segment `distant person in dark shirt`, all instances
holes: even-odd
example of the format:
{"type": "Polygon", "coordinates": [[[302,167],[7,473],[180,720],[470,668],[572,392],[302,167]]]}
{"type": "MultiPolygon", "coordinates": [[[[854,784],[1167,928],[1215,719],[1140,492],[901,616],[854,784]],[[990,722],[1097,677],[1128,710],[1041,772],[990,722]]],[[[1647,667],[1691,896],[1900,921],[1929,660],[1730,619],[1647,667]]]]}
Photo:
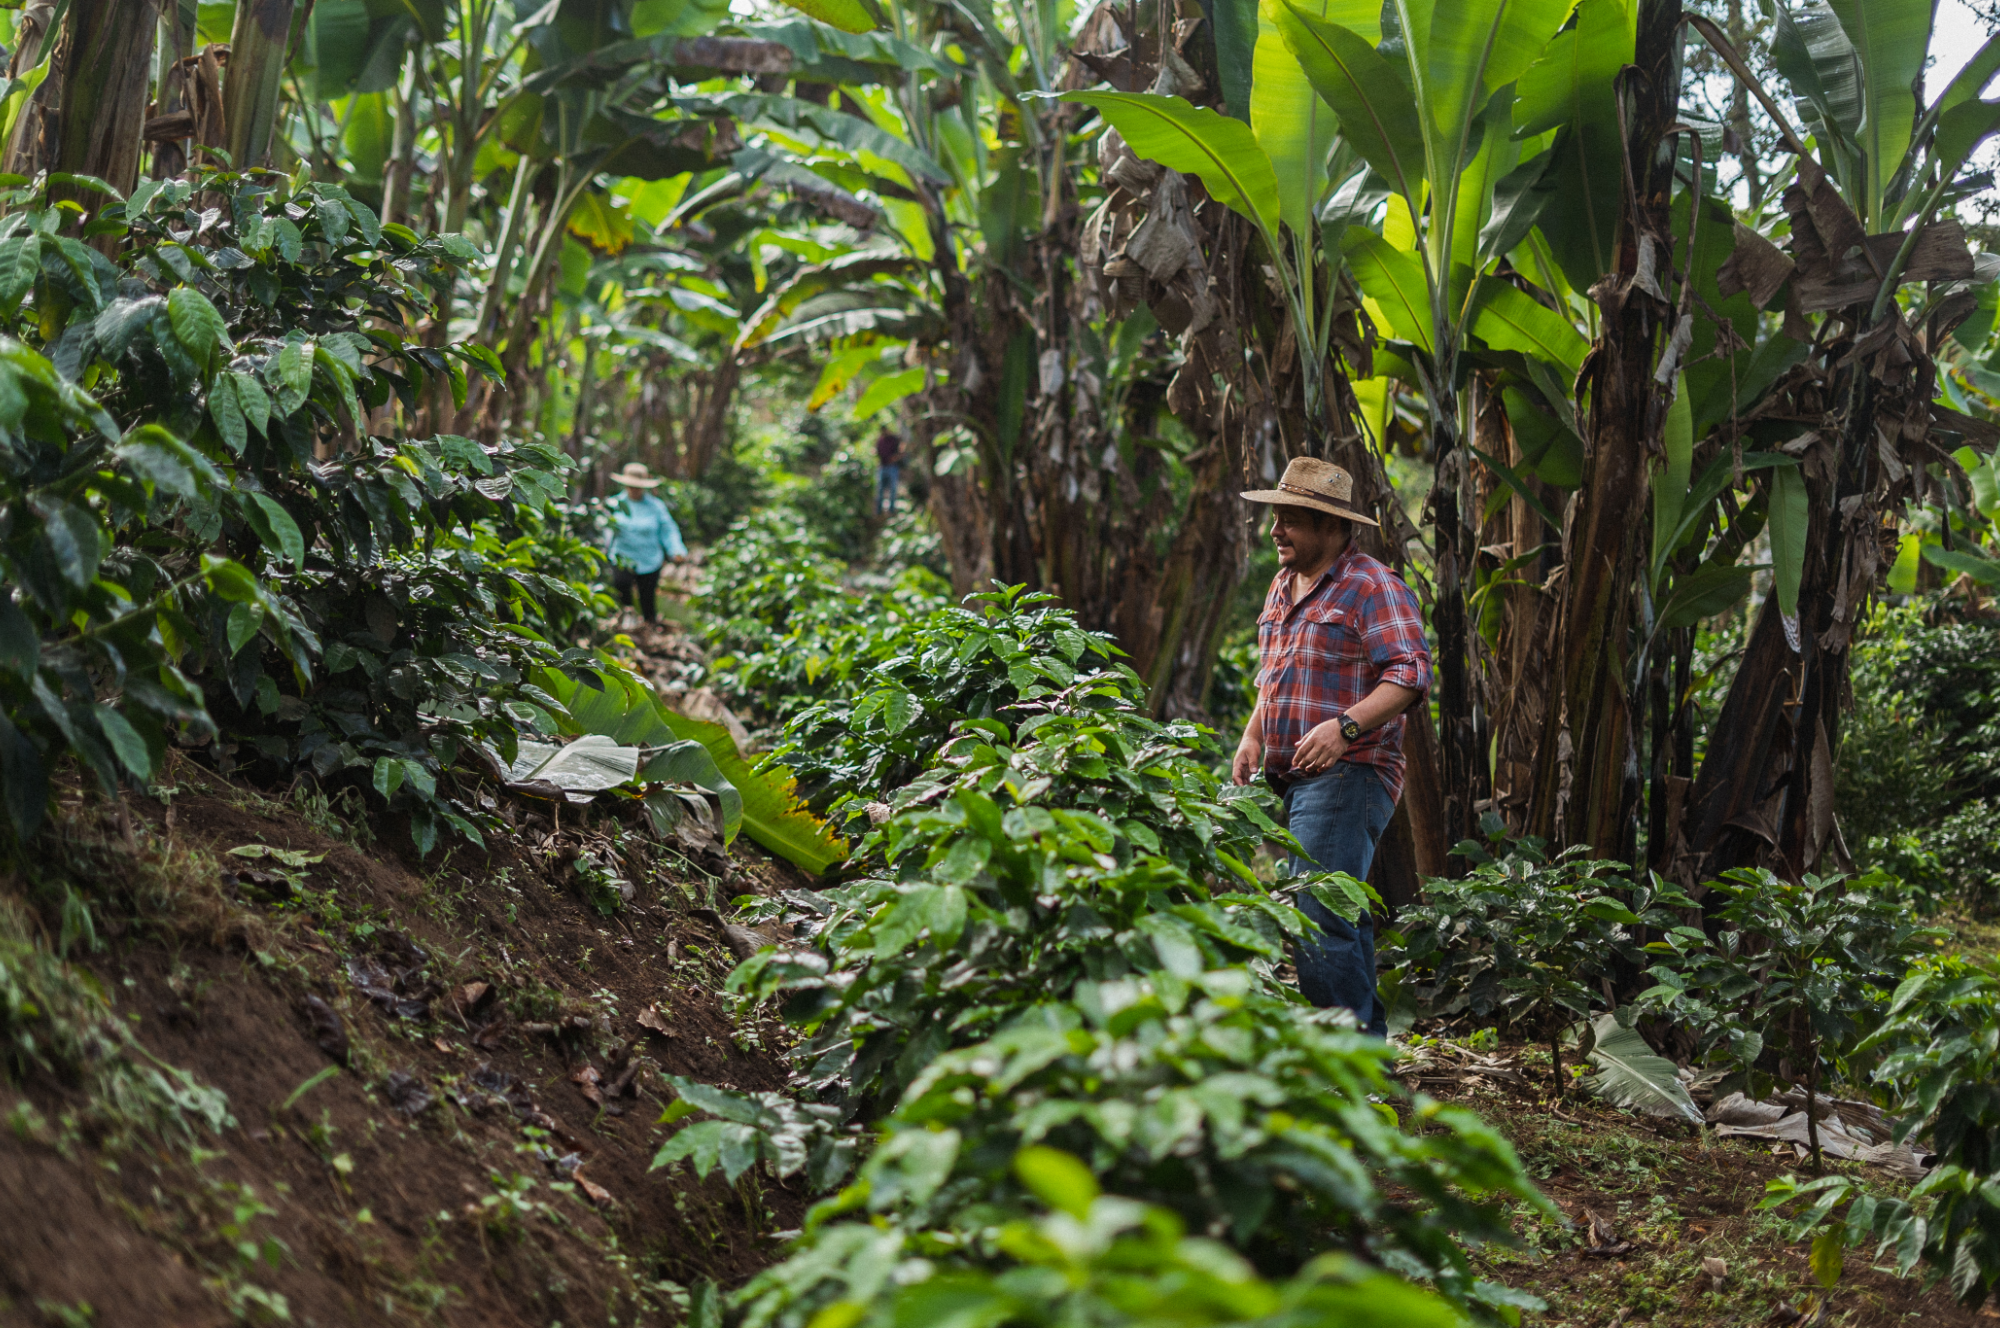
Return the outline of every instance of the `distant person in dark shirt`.
{"type": "Polygon", "coordinates": [[[892,430],[885,428],[879,433],[876,445],[878,464],[875,510],[877,516],[894,513],[900,480],[901,438],[892,430]]]}

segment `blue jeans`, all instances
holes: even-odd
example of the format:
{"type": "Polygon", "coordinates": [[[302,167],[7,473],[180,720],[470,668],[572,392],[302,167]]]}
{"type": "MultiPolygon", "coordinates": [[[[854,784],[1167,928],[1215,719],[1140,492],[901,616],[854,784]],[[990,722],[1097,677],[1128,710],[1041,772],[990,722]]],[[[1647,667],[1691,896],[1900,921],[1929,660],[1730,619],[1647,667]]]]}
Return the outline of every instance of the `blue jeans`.
{"type": "Polygon", "coordinates": [[[885,511],[894,513],[899,486],[900,466],[892,463],[878,465],[878,476],[875,500],[875,511],[878,516],[885,511]]]}
{"type": "MultiPolygon", "coordinates": [[[[1392,815],[1394,804],[1379,774],[1370,766],[1341,760],[1328,773],[1290,785],[1283,796],[1289,829],[1308,854],[1290,858],[1293,871],[1342,871],[1360,880],[1367,878],[1377,843],[1392,815]]],[[[1377,992],[1373,922],[1367,915],[1350,924],[1308,894],[1300,893],[1297,906],[1323,930],[1320,936],[1298,940],[1294,952],[1300,990],[1315,1007],[1345,1007],[1354,1011],[1362,1029],[1378,1036],[1386,1036],[1386,1014],[1377,992]]]]}

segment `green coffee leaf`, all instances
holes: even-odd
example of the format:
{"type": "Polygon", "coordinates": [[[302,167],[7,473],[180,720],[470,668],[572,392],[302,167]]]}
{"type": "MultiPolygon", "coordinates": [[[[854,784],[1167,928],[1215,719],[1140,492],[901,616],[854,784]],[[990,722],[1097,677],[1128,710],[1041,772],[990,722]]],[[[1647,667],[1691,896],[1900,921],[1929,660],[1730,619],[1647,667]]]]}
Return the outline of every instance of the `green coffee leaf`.
{"type": "Polygon", "coordinates": [[[256,634],[263,620],[264,612],[262,605],[254,600],[245,600],[235,603],[227,619],[226,634],[231,655],[237,654],[256,634]]]}
{"type": "Polygon", "coordinates": [[[295,568],[303,567],[305,548],[303,535],[296,521],[276,499],[264,493],[251,493],[243,496],[248,500],[245,506],[246,515],[251,515],[260,535],[295,568]]]}
{"type": "Polygon", "coordinates": [[[261,434],[268,432],[272,406],[270,396],[254,375],[239,371],[232,371],[227,375],[233,383],[238,406],[246,421],[261,434]]]}
{"type": "Polygon", "coordinates": [[[197,364],[206,364],[216,350],[229,344],[226,325],[221,314],[203,293],[184,284],[169,292],[167,303],[169,319],[176,337],[197,364]]]}
{"type": "Polygon", "coordinates": [[[1094,1176],[1082,1162],[1069,1153],[1043,1146],[1029,1146],[1016,1154],[1014,1168],[1017,1177],[1044,1203],[1079,1220],[1087,1219],[1092,1204],[1101,1192],[1094,1176]]]}
{"type": "Polygon", "coordinates": [[[1812,1271],[1823,1287],[1831,1289],[1840,1281],[1844,1266],[1845,1228],[1837,1223],[1822,1227],[1812,1242],[1809,1263],[1812,1271]]]}
{"type": "Polygon", "coordinates": [[[207,401],[208,412],[224,442],[234,454],[241,456],[247,446],[248,436],[245,416],[239,401],[235,375],[221,373],[210,384],[207,401]]]}
{"type": "Polygon", "coordinates": [[[41,236],[31,232],[0,242],[0,304],[9,312],[17,309],[41,272],[41,236]]]}
{"type": "Polygon", "coordinates": [[[295,338],[287,342],[278,355],[267,363],[265,374],[267,380],[275,391],[274,409],[280,417],[290,417],[302,407],[310,393],[315,344],[311,338],[295,338]]]}
{"type": "Polygon", "coordinates": [[[143,738],[128,720],[117,710],[109,705],[100,703],[94,709],[100,730],[122,764],[137,779],[143,781],[151,778],[153,770],[151,751],[143,738]]]}

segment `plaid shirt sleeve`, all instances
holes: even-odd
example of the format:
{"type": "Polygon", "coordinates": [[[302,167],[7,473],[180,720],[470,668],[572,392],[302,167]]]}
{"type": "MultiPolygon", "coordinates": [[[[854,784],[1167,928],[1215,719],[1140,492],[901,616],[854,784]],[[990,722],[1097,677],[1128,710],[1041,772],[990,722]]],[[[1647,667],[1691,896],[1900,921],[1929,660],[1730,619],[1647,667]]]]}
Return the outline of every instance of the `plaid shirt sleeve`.
{"type": "Polygon", "coordinates": [[[1271,654],[1266,647],[1268,638],[1271,634],[1263,627],[1263,615],[1269,613],[1278,601],[1280,580],[1287,574],[1281,571],[1273,580],[1267,592],[1264,608],[1259,620],[1259,667],[1253,682],[1261,693],[1273,680],[1275,669],[1271,654]]]}
{"type": "Polygon", "coordinates": [[[1412,590],[1391,571],[1385,568],[1372,580],[1361,605],[1362,642],[1371,664],[1379,671],[1379,681],[1392,683],[1425,694],[1432,686],[1433,668],[1424,635],[1421,608],[1412,590]]]}

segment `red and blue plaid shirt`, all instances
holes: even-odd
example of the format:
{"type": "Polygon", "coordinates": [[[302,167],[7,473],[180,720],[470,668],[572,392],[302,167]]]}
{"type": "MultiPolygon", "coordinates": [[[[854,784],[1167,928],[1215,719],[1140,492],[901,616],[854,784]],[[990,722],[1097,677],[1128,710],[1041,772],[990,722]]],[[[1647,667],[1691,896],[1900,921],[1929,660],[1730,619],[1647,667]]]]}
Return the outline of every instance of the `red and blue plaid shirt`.
{"type": "MultiPolygon", "coordinates": [[[[1289,782],[1293,754],[1310,729],[1347,711],[1385,681],[1423,693],[1431,688],[1432,670],[1419,603],[1411,590],[1392,570],[1351,543],[1296,605],[1292,600],[1293,574],[1282,569],[1272,583],[1259,623],[1260,670],[1258,675],[1266,774],[1279,789],[1289,782]]],[[[1352,742],[1341,759],[1374,766],[1394,800],[1400,796],[1405,768],[1402,740],[1406,720],[1401,714],[1352,742]]]]}

